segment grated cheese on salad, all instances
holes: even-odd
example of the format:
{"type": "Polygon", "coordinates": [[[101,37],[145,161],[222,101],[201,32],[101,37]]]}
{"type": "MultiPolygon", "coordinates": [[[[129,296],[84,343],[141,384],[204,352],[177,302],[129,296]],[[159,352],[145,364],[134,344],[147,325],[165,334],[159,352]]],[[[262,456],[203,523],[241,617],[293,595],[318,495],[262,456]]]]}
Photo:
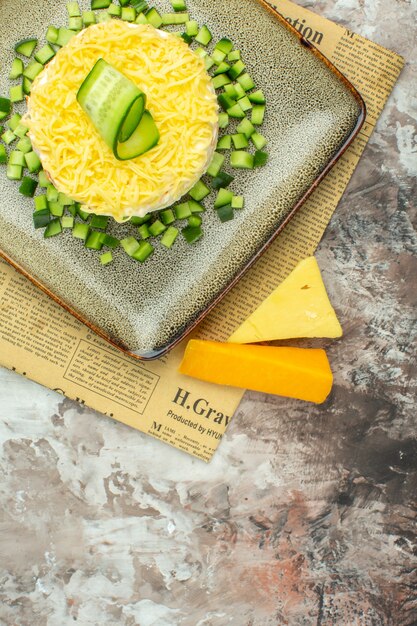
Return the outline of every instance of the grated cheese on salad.
{"type": "Polygon", "coordinates": [[[149,25],[134,25],[116,20],[91,26],[72,38],[34,81],[28,101],[28,117],[29,135],[45,169],[58,189],[82,204],[86,210],[99,214],[112,215],[118,222],[133,215],[142,216],[151,211],[166,207],[184,195],[206,170],[212,156],[217,138],[218,108],[215,93],[203,62],[180,37],[156,29],[149,25]],[[99,58],[103,58],[123,73],[147,95],[147,104],[160,133],[160,141],[152,150],[130,161],[118,161],[114,156],[76,100],[78,89],[99,58]]]}

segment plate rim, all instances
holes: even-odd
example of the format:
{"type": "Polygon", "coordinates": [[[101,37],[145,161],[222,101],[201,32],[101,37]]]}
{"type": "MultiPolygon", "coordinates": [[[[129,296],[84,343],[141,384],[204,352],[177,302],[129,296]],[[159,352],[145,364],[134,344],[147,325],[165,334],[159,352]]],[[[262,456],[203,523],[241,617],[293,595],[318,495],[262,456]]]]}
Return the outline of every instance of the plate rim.
{"type": "Polygon", "coordinates": [[[159,350],[143,352],[133,351],[126,345],[109,336],[105,331],[87,319],[52,291],[0,248],[0,257],[4,260],[39,289],[84,325],[119,351],[139,361],[150,361],[158,359],[164,356],[184,340],[238,282],[243,276],[267,250],[341,157],[346,151],[358,135],[366,119],[366,105],[361,95],[351,82],[335,65],[294,27],[285,18],[277,9],[265,0],[255,0],[263,7],[282,25],[299,39],[300,43],[307,48],[322,62],[330,69],[351,93],[359,106],[360,111],[354,127],[342,145],[303,195],[290,211],[284,220],[277,228],[252,258],[240,269],[236,275],[216,297],[184,329],[181,333],[169,343],[159,350]]]}

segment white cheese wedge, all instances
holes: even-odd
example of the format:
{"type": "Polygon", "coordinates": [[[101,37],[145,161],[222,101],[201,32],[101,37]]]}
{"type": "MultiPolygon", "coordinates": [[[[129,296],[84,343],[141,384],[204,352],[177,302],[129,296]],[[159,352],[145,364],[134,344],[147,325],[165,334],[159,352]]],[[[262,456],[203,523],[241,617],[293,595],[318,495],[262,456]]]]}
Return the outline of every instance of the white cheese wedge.
{"type": "Polygon", "coordinates": [[[309,257],[300,262],[292,272],[278,287],[252,314],[235,332],[228,341],[234,343],[250,343],[283,339],[306,338],[336,338],[342,336],[342,329],[335,312],[329,300],[321,275],[320,270],[315,257],[309,257]]]}

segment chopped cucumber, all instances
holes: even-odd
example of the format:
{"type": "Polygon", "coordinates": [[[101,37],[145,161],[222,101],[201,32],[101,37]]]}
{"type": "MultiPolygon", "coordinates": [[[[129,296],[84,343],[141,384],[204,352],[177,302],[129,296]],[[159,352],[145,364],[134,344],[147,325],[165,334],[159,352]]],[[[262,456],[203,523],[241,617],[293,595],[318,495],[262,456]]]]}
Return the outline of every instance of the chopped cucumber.
{"type": "Polygon", "coordinates": [[[171,248],[177,238],[179,233],[178,229],[172,226],[169,226],[169,227],[164,234],[160,241],[161,244],[167,248],[171,248]]]}
{"type": "Polygon", "coordinates": [[[24,76],[22,85],[23,91],[25,95],[29,95],[31,91],[32,81],[26,77],[25,78],[24,76]]]}
{"type": "Polygon", "coordinates": [[[23,101],[24,97],[23,89],[22,85],[15,85],[17,86],[12,86],[10,89],[10,99],[12,103],[16,103],[22,101],[23,101]]]}
{"type": "Polygon", "coordinates": [[[93,215],[93,216],[90,222],[90,226],[93,228],[105,230],[108,226],[109,218],[108,216],[100,215],[93,215]]]}
{"type": "Polygon", "coordinates": [[[210,194],[210,189],[200,180],[195,184],[189,192],[189,194],[193,200],[197,201],[198,202],[202,200],[207,196],[210,194]]]}
{"type": "MultiPolygon", "coordinates": [[[[39,50],[35,55],[35,60],[39,63],[43,65],[47,63],[55,56],[55,52],[49,44],[47,44],[39,50]]],[[[80,19],[82,18],[77,18],[80,19]]]]}
{"type": "Polygon", "coordinates": [[[174,213],[172,209],[166,209],[160,212],[160,218],[162,222],[165,226],[167,226],[171,224],[175,221],[175,218],[174,213]]]}
{"type": "Polygon", "coordinates": [[[0,146],[0,164],[6,164],[7,162],[7,152],[5,148],[1,143],[0,146]]]}
{"type": "Polygon", "coordinates": [[[162,234],[166,230],[166,226],[159,220],[157,219],[156,221],[152,223],[149,227],[149,231],[152,236],[156,237],[162,234]]]}
{"type": "Polygon", "coordinates": [[[245,96],[246,94],[246,93],[242,86],[238,83],[234,84],[234,85],[237,96],[237,98],[241,98],[245,96]]]}
{"type": "Polygon", "coordinates": [[[60,27],[62,28],[59,28],[58,37],[56,43],[56,45],[62,47],[68,44],[71,39],[75,34],[76,33],[72,30],[65,28],[60,27]]]}
{"type": "Polygon", "coordinates": [[[0,111],[0,121],[4,120],[8,115],[9,114],[2,111],[0,111]]]}
{"type": "Polygon", "coordinates": [[[47,188],[47,189],[46,193],[48,202],[54,202],[58,200],[59,195],[58,191],[54,186],[50,184],[47,188]]]}
{"type": "Polygon", "coordinates": [[[74,226],[75,221],[73,216],[63,216],[61,220],[61,224],[63,229],[72,229],[74,226]]]}
{"type": "Polygon", "coordinates": [[[230,204],[227,204],[217,209],[217,214],[221,222],[226,222],[231,220],[234,218],[234,214],[233,209],[230,204]]]}
{"type": "Polygon", "coordinates": [[[188,201],[189,208],[192,214],[199,213],[201,213],[205,211],[205,208],[198,202],[193,199],[188,201]]]}
{"type": "Polygon", "coordinates": [[[131,0],[130,4],[135,8],[138,13],[141,13],[148,9],[148,4],[146,0],[131,0]]]}
{"type": "Polygon", "coordinates": [[[235,85],[231,83],[230,83],[226,85],[225,86],[225,92],[228,96],[234,100],[238,99],[237,98],[237,95],[235,87],[235,85]]]}
{"type": "MultiPolygon", "coordinates": [[[[47,188],[49,186],[50,182],[44,170],[41,170],[38,175],[39,185],[39,186],[43,188],[47,188]]],[[[17,147],[19,147],[19,143],[26,140],[26,139],[30,142],[29,138],[23,138],[17,145],[17,147]]],[[[22,148],[18,148],[23,151],[22,148]]]]}
{"type": "Polygon", "coordinates": [[[251,135],[251,139],[257,149],[260,150],[265,146],[267,142],[266,138],[262,135],[256,132],[255,132],[251,135]]]}
{"type": "Polygon", "coordinates": [[[215,64],[211,56],[207,55],[208,56],[204,57],[204,62],[205,68],[207,71],[211,69],[215,64]]]}
{"type": "Polygon", "coordinates": [[[50,220],[50,213],[48,208],[43,208],[45,209],[36,210],[33,214],[33,221],[34,227],[35,229],[44,228],[49,224],[50,220]]]}
{"type": "Polygon", "coordinates": [[[185,44],[186,42],[189,46],[192,42],[192,37],[186,34],[188,33],[185,32],[181,34],[181,38],[184,40],[185,44]]]}
{"type": "Polygon", "coordinates": [[[53,44],[56,44],[58,39],[59,32],[57,28],[53,26],[49,26],[46,35],[46,41],[53,44]]]}
{"type": "Polygon", "coordinates": [[[240,150],[240,149],[248,147],[249,143],[247,138],[246,137],[243,133],[233,134],[232,137],[233,143],[236,150],[240,150]]]}
{"type": "Polygon", "coordinates": [[[134,7],[123,7],[121,11],[121,19],[124,21],[130,22],[134,22],[136,18],[136,11],[134,7]]]}
{"type": "Polygon", "coordinates": [[[21,115],[17,113],[11,117],[7,123],[7,125],[10,129],[11,131],[15,131],[19,124],[21,119],[21,115]]]}
{"type": "Polygon", "coordinates": [[[84,26],[87,27],[96,23],[96,19],[95,15],[93,11],[83,11],[82,16],[84,26]]]}
{"type": "Polygon", "coordinates": [[[12,131],[8,130],[1,135],[1,138],[6,145],[10,145],[13,141],[15,141],[17,137],[16,136],[12,131]]]}
{"type": "Polygon", "coordinates": [[[24,154],[26,162],[28,168],[31,173],[35,173],[39,171],[41,168],[41,162],[37,154],[33,151],[24,154]]]}
{"type": "Polygon", "coordinates": [[[49,209],[52,216],[57,217],[62,217],[64,213],[65,207],[58,202],[50,202],[49,205],[49,209]]]}
{"type": "Polygon", "coordinates": [[[199,27],[197,21],[193,20],[186,22],[186,34],[191,37],[195,37],[198,33],[199,27]]]}
{"type": "Polygon", "coordinates": [[[214,152],[211,163],[207,170],[207,174],[208,174],[213,177],[216,177],[220,171],[225,159],[225,156],[216,152],[214,152]]]}
{"type": "Polygon", "coordinates": [[[86,222],[92,214],[88,212],[83,210],[82,210],[80,206],[78,206],[77,211],[77,213],[82,220],[86,222]]]}
{"type": "Polygon", "coordinates": [[[14,129],[14,134],[21,139],[22,138],[26,135],[29,129],[24,125],[21,123],[19,123],[19,124],[15,130],[14,129]]]}
{"type": "Polygon", "coordinates": [[[72,236],[77,239],[86,240],[88,236],[89,232],[90,229],[88,224],[84,223],[77,222],[74,226],[72,232],[72,236]]]}
{"type": "Polygon", "coordinates": [[[237,103],[241,106],[242,110],[246,112],[252,109],[252,104],[247,96],[243,96],[245,97],[239,99],[237,103]]]}
{"type": "Polygon", "coordinates": [[[175,13],[165,13],[161,15],[162,19],[162,25],[177,25],[184,24],[189,21],[189,14],[187,13],[183,13],[179,14],[175,13]]]}
{"type": "MultiPolygon", "coordinates": [[[[214,74],[214,76],[218,76],[219,75],[224,74],[230,69],[230,65],[224,62],[223,62],[215,69],[214,74]]],[[[230,83],[226,83],[226,85],[231,83],[229,82],[230,83]]]]}
{"type": "Polygon", "coordinates": [[[18,165],[13,165],[9,163],[7,167],[6,174],[7,178],[10,180],[21,180],[23,175],[23,167],[18,165]]]}
{"type": "Polygon", "coordinates": [[[142,224],[138,229],[139,234],[142,240],[148,239],[151,235],[151,233],[147,224],[142,224]]]}
{"type": "Polygon", "coordinates": [[[245,113],[244,112],[239,104],[240,103],[234,103],[233,106],[228,109],[227,110],[228,115],[231,117],[240,119],[245,117],[245,113]]]}
{"type": "Polygon", "coordinates": [[[182,233],[187,242],[187,243],[191,244],[197,242],[203,236],[203,232],[201,228],[201,226],[191,227],[193,226],[188,226],[182,229],[182,233]]]}
{"type": "Polygon", "coordinates": [[[207,26],[203,25],[200,29],[195,39],[196,42],[204,46],[208,45],[212,39],[212,35],[207,26]]]}
{"type": "Polygon", "coordinates": [[[242,196],[233,196],[232,200],[231,201],[231,205],[233,209],[242,209],[244,206],[244,197],[242,196]]]}
{"type": "Polygon", "coordinates": [[[19,192],[23,195],[27,197],[33,197],[36,191],[38,185],[37,181],[29,177],[25,176],[24,176],[22,180],[21,184],[19,188],[19,192]]]}
{"type": "Polygon", "coordinates": [[[256,86],[253,80],[248,73],[244,73],[237,77],[238,82],[245,91],[248,91],[256,86]]]}
{"type": "Polygon", "coordinates": [[[119,0],[120,5],[123,7],[127,5],[128,3],[129,5],[129,0],[119,0]]]}
{"type": "Polygon", "coordinates": [[[45,194],[41,194],[43,195],[39,195],[34,199],[35,209],[38,211],[48,209],[48,202],[45,194]]]}
{"type": "Polygon", "coordinates": [[[265,110],[265,105],[255,105],[253,108],[252,112],[251,121],[254,125],[260,125],[262,124],[264,120],[265,110]]]}
{"type": "Polygon", "coordinates": [[[22,75],[24,69],[24,65],[22,59],[18,58],[14,58],[9,76],[9,78],[12,80],[16,79],[22,75]]]}
{"type": "Polygon", "coordinates": [[[91,8],[94,12],[94,10],[105,9],[109,7],[111,3],[111,0],[91,0],[91,8]]]}
{"type": "Polygon", "coordinates": [[[200,47],[194,50],[194,51],[196,55],[202,58],[204,58],[208,54],[206,50],[203,48],[200,47]]]}
{"type": "Polygon", "coordinates": [[[140,244],[139,243],[136,238],[132,236],[121,240],[120,244],[128,255],[131,256],[138,250],[140,244]]]}
{"type": "Polygon", "coordinates": [[[229,71],[229,75],[233,80],[237,79],[237,77],[241,75],[244,70],[246,66],[245,67],[244,63],[240,60],[235,63],[234,63],[229,71]]]}
{"type": "Polygon", "coordinates": [[[6,113],[6,115],[10,114],[12,106],[11,100],[7,98],[1,97],[0,98],[0,112],[5,113],[6,113]]]}
{"type": "Polygon", "coordinates": [[[106,252],[100,256],[100,262],[102,266],[105,266],[109,264],[113,261],[113,256],[111,251],[108,251],[106,252]]]}
{"type": "Polygon", "coordinates": [[[219,115],[219,128],[223,129],[227,127],[229,124],[229,117],[227,113],[225,112],[221,112],[219,115]]]}
{"type": "Polygon", "coordinates": [[[215,89],[218,89],[231,82],[230,77],[223,73],[212,78],[212,83],[215,89]]]}
{"type": "Polygon", "coordinates": [[[28,64],[24,70],[23,75],[25,77],[33,81],[40,73],[44,68],[42,64],[37,61],[32,61],[32,62],[28,64]]]}
{"type": "Polygon", "coordinates": [[[51,220],[46,227],[44,233],[44,238],[49,238],[57,235],[61,233],[62,231],[62,227],[61,222],[59,218],[58,218],[51,220]]]}
{"type": "Polygon", "coordinates": [[[9,158],[9,163],[12,165],[17,165],[22,167],[26,167],[25,154],[17,150],[15,150],[10,153],[9,158]]]}
{"type": "Polygon", "coordinates": [[[219,65],[223,62],[226,57],[226,54],[221,51],[215,48],[211,56],[216,64],[219,65]]]}
{"type": "Polygon", "coordinates": [[[221,93],[218,97],[218,101],[221,107],[227,111],[230,108],[234,106],[235,102],[236,101],[225,93],[221,93]]]}
{"type": "Polygon", "coordinates": [[[19,41],[15,46],[15,51],[20,54],[28,58],[32,56],[38,42],[38,40],[34,38],[29,38],[19,41]]]}
{"type": "Polygon", "coordinates": [[[219,50],[222,52],[226,55],[226,54],[230,53],[233,48],[233,44],[231,40],[227,38],[221,38],[223,39],[219,40],[215,46],[215,50],[219,50]]]}
{"type": "MultiPolygon", "coordinates": [[[[112,19],[108,12],[99,12],[97,18],[97,22],[98,24],[108,22],[112,19]]],[[[132,20],[127,20],[130,21],[132,20]]]]}
{"type": "Polygon", "coordinates": [[[118,247],[120,243],[118,239],[106,233],[101,233],[101,240],[104,246],[114,249],[118,247]]]}
{"type": "Polygon", "coordinates": [[[151,8],[146,14],[146,18],[148,23],[152,25],[153,27],[159,29],[162,24],[162,18],[158,11],[154,8],[151,8]]]}
{"type": "Polygon", "coordinates": [[[227,150],[231,148],[231,139],[232,139],[231,135],[223,135],[219,140],[217,144],[216,150],[227,150]]]}
{"type": "Polygon", "coordinates": [[[265,104],[266,100],[264,94],[262,90],[258,90],[247,95],[250,101],[256,104],[265,104]]]}
{"type": "Polygon", "coordinates": [[[245,138],[250,138],[255,132],[255,128],[251,122],[246,118],[245,117],[239,124],[236,129],[238,133],[242,133],[247,137],[245,138]]]}
{"type": "Polygon", "coordinates": [[[132,255],[132,258],[142,263],[146,261],[146,259],[154,253],[154,247],[147,241],[141,241],[138,248],[132,255]]]}
{"type": "Polygon", "coordinates": [[[171,4],[175,12],[183,11],[186,11],[186,5],[184,0],[171,0],[171,4]]]}
{"type": "Polygon", "coordinates": [[[91,231],[85,241],[85,247],[89,249],[96,250],[101,250],[103,246],[101,238],[101,233],[97,231],[91,231]]]}
{"type": "Polygon", "coordinates": [[[73,31],[77,32],[82,30],[83,26],[82,16],[76,16],[74,17],[69,18],[68,24],[68,28],[73,31]]]}
{"type": "Polygon", "coordinates": [[[201,225],[202,224],[202,220],[201,216],[193,214],[188,219],[188,225],[191,227],[197,227],[201,225]]]}
{"type": "Polygon", "coordinates": [[[229,186],[234,179],[235,178],[231,175],[230,175],[225,172],[221,171],[212,181],[212,187],[217,190],[221,188],[225,188],[229,186]]]}
{"type": "Polygon", "coordinates": [[[67,12],[69,17],[76,17],[81,16],[81,13],[79,5],[77,1],[72,1],[67,3],[67,12]]]}
{"type": "Polygon", "coordinates": [[[222,188],[220,188],[217,195],[216,199],[214,203],[214,208],[219,208],[223,206],[231,203],[233,197],[233,193],[230,191],[226,189],[222,188]]]}
{"type": "Polygon", "coordinates": [[[114,17],[120,17],[121,15],[121,6],[111,3],[110,4],[108,8],[108,14],[114,17]]]}
{"type": "Polygon", "coordinates": [[[137,17],[135,21],[136,24],[148,24],[148,21],[144,13],[140,13],[137,17]]]}
{"type": "Polygon", "coordinates": [[[232,167],[240,169],[254,169],[254,156],[246,151],[232,151],[230,158],[230,163],[232,167]]]}
{"type": "Polygon", "coordinates": [[[150,221],[152,217],[153,216],[149,213],[143,217],[139,217],[135,216],[130,219],[131,224],[139,226],[150,221]]]}
{"type": "Polygon", "coordinates": [[[227,58],[229,62],[237,61],[241,59],[241,54],[239,50],[233,50],[228,54],[227,58]]]}
{"type": "Polygon", "coordinates": [[[188,202],[184,202],[174,207],[174,211],[176,218],[176,219],[180,220],[188,218],[192,213],[188,202]]]}
{"type": "Polygon", "coordinates": [[[265,165],[268,159],[268,155],[265,151],[257,150],[254,155],[254,167],[260,167],[265,165]]]}

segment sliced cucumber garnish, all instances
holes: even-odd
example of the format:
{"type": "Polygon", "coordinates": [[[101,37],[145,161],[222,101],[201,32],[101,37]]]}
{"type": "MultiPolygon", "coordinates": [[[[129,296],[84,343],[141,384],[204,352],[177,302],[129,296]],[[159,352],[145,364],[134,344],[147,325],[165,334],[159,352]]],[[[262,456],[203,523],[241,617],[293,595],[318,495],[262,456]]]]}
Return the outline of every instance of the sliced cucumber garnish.
{"type": "Polygon", "coordinates": [[[116,158],[120,160],[127,160],[137,157],[146,152],[156,145],[159,139],[159,132],[149,111],[145,111],[146,96],[134,83],[103,59],[99,59],[79,89],[77,99],[80,105],[89,117],[103,139],[112,150],[116,158]]]}

